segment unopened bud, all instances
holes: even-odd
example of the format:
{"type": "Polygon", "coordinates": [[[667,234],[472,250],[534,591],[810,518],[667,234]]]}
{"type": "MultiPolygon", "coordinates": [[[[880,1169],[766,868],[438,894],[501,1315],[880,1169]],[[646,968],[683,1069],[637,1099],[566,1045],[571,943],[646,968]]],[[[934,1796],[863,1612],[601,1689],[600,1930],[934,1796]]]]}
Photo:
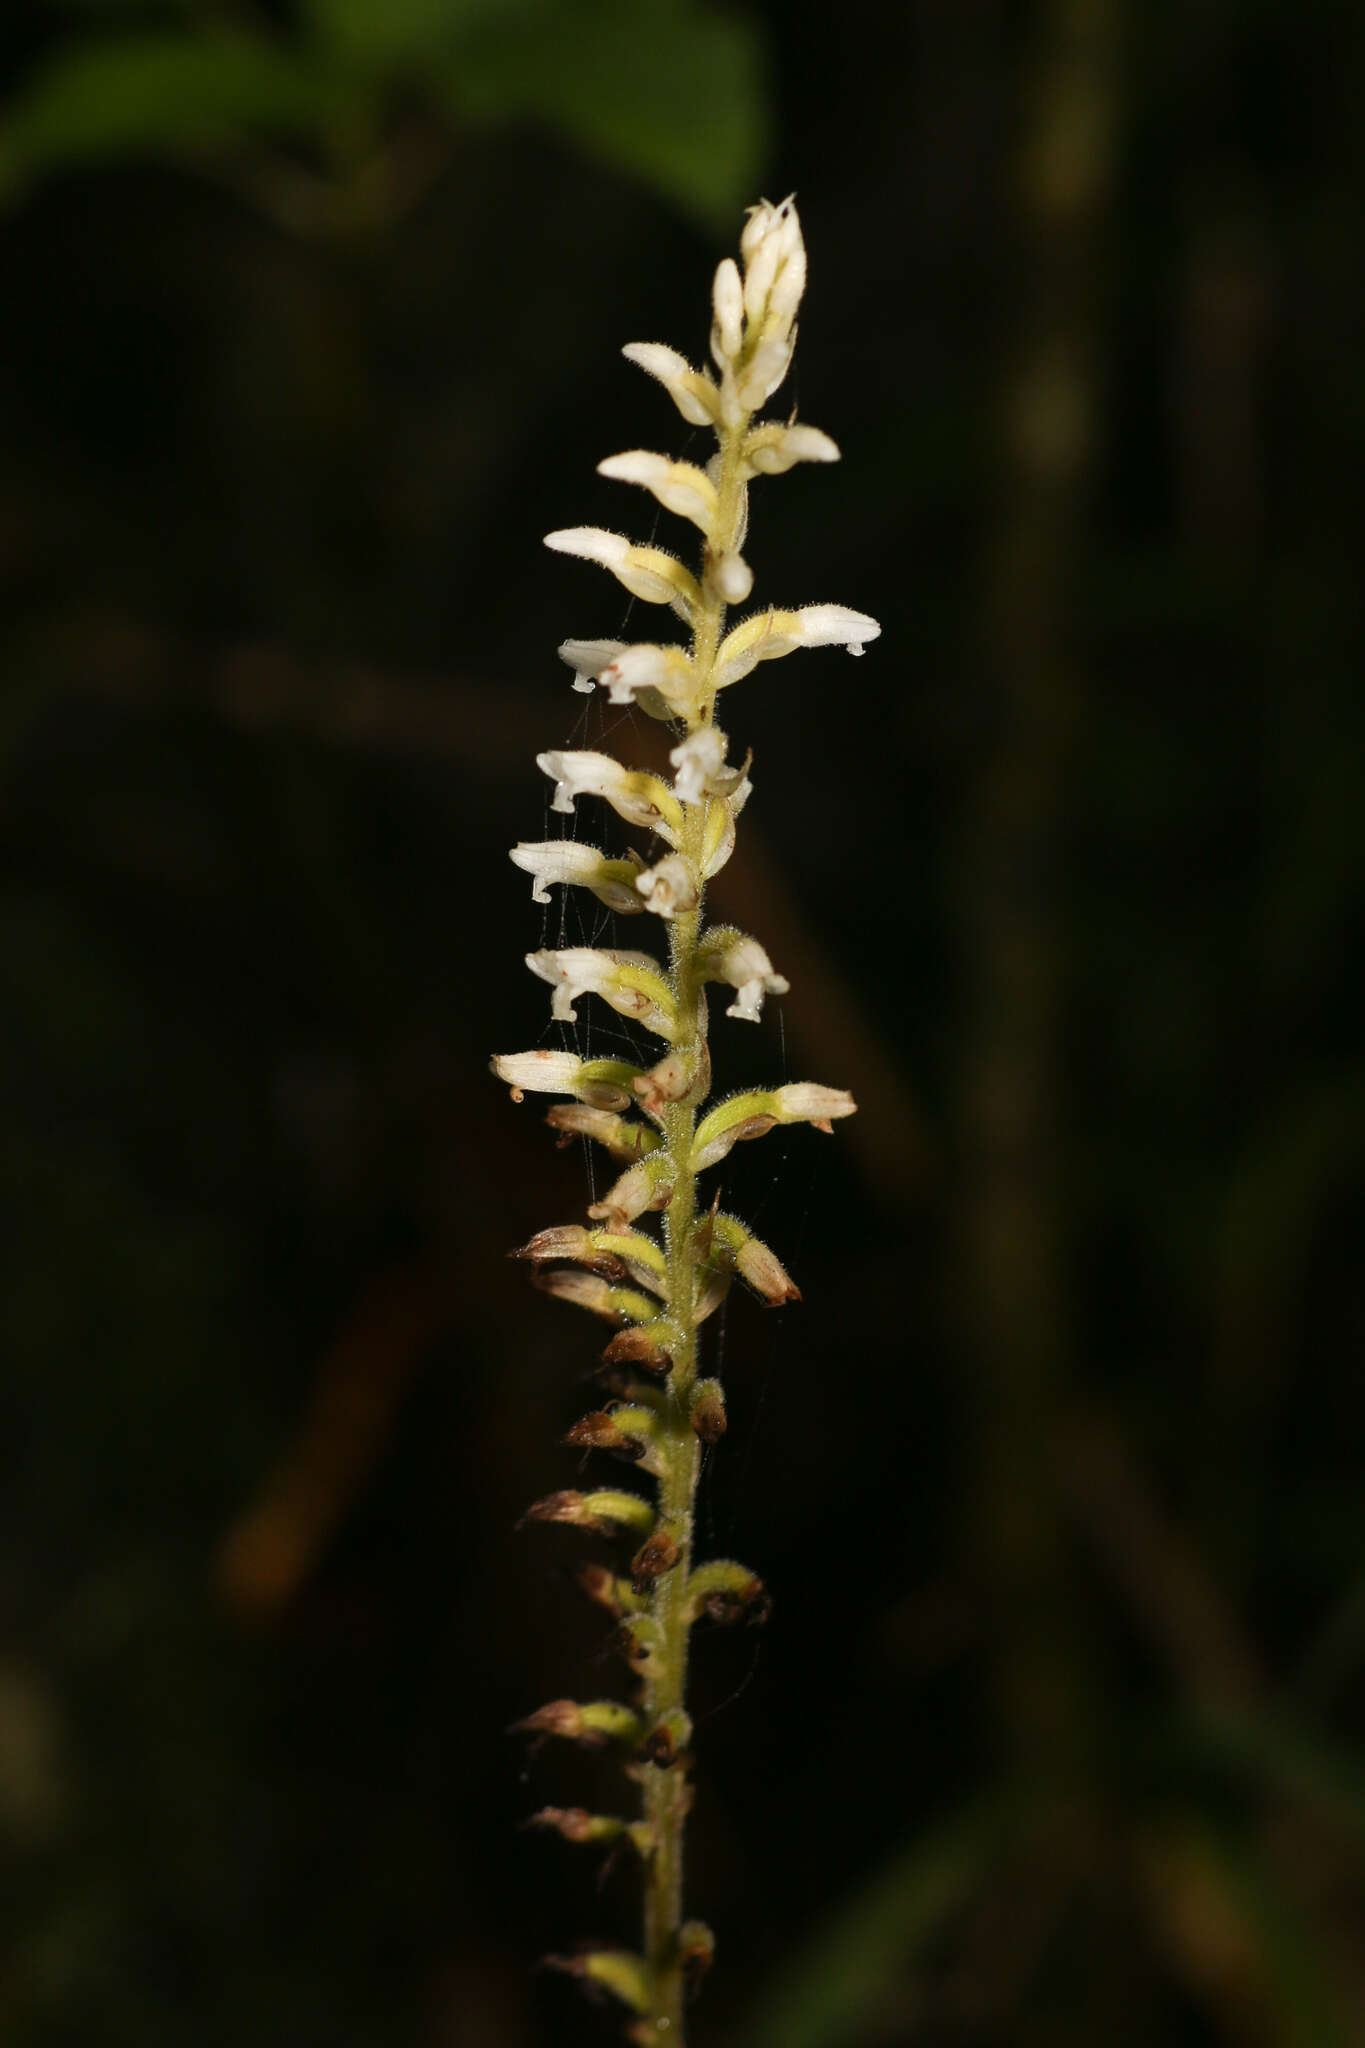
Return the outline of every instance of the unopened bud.
{"type": "Polygon", "coordinates": [[[733,551],[720,557],[711,567],[711,580],[718,595],[726,605],[742,604],[751,593],[753,586],[753,571],[740,555],[733,551]]]}
{"type": "Polygon", "coordinates": [[[567,1700],[557,1700],[548,1703],[514,1725],[512,1731],[577,1741],[591,1747],[602,1747],[609,1741],[618,1741],[637,1749],[645,1731],[637,1714],[619,1702],[606,1700],[583,1703],[567,1700]]]}
{"type": "Polygon", "coordinates": [[[543,1966],[577,1977],[587,1988],[606,1992],[637,2013],[647,2012],[651,2002],[651,1975],[643,1958],[628,1951],[587,1951],[573,1956],[547,1956],[543,1966]]]}
{"type": "Polygon", "coordinates": [[[493,1056],[492,1071],[510,1087],[514,1101],[521,1102],[527,1091],[570,1094],[600,1110],[621,1110],[631,1106],[631,1084],[638,1075],[639,1068],[619,1060],[587,1061],[572,1053],[541,1049],[523,1053],[493,1056]]]}
{"type": "Polygon", "coordinates": [[[617,1529],[647,1530],[653,1526],[655,1512],[650,1503],[637,1495],[617,1490],[601,1489],[586,1493],[567,1489],[552,1493],[533,1503],[522,1518],[522,1526],[530,1522],[549,1522],[579,1527],[601,1534],[611,1534],[617,1529]]]}
{"type": "Polygon", "coordinates": [[[713,356],[720,367],[740,354],[743,340],[744,296],[739,270],[733,259],[725,258],[718,267],[713,284],[713,302],[714,322],[711,344],[713,356]]]}

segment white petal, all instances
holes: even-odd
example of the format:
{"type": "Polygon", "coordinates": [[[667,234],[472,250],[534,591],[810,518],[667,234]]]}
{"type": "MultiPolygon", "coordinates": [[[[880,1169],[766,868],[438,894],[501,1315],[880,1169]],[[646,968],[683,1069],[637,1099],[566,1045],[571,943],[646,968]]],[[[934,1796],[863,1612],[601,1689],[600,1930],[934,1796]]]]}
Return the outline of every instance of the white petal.
{"type": "Polygon", "coordinates": [[[645,643],[623,648],[603,670],[599,678],[613,704],[630,703],[640,691],[655,690],[671,704],[684,705],[695,696],[695,674],[691,660],[681,648],[645,643]]]}
{"type": "Polygon", "coordinates": [[[622,354],[663,384],[683,417],[692,425],[703,426],[715,424],[719,416],[719,395],[712,380],[703,373],[693,369],[682,355],[665,345],[656,343],[632,343],[624,346],[622,354]]]}
{"type": "Polygon", "coordinates": [[[605,566],[631,593],[644,601],[671,605],[688,618],[699,604],[701,593],[694,577],[677,559],[657,549],[633,546],[626,537],[601,529],[584,527],[558,530],[544,537],[544,544],[556,552],[572,555],[605,566]]]}
{"type": "Polygon", "coordinates": [[[692,732],[670,752],[670,761],[678,771],[674,783],[674,792],[680,801],[695,804],[701,802],[706,792],[708,780],[723,767],[726,751],[726,737],[715,725],[705,725],[692,732]]]}
{"type": "Polygon", "coordinates": [[[651,911],[665,918],[673,918],[695,908],[699,900],[699,887],[693,871],[681,855],[675,853],[636,876],[635,887],[651,911]]]}
{"type": "Polygon", "coordinates": [[[840,451],[832,439],[817,428],[797,424],[788,426],[769,425],[758,428],[748,437],[745,447],[745,464],[752,473],[775,475],[784,473],[800,461],[832,462],[840,459],[840,451]]]}
{"type": "Polygon", "coordinates": [[[561,813],[572,813],[576,796],[586,793],[603,797],[628,822],[650,829],[672,842],[682,820],[680,808],[665,784],[643,771],[628,770],[611,757],[595,751],[554,749],[537,756],[537,766],[556,783],[550,808],[561,813]]]}
{"type": "Polygon", "coordinates": [[[759,941],[744,933],[718,933],[710,947],[703,947],[702,970],[705,979],[727,982],[736,989],[736,998],[725,1014],[747,1021],[758,1021],[765,994],[783,995],[789,991],[789,982],[773,970],[771,960],[759,941]]]}
{"type": "Polygon", "coordinates": [[[529,1090],[537,1092],[572,1093],[575,1077],[583,1062],[577,1054],[546,1049],[517,1054],[494,1056],[492,1066],[496,1075],[514,1090],[529,1090]]]}
{"type": "Polygon", "coordinates": [[[863,645],[879,636],[881,631],[879,623],[867,615],[836,605],[818,605],[802,608],[797,615],[800,625],[800,645],[808,647],[830,644],[842,644],[852,653],[861,651],[863,645]]]}
{"type": "Polygon", "coordinates": [[[598,466],[598,473],[611,479],[635,483],[650,491],[666,509],[693,522],[704,533],[710,534],[719,507],[715,487],[704,472],[694,467],[648,451],[635,450],[605,459],[598,466]]]}
{"type": "Polygon", "coordinates": [[[773,334],[760,343],[737,382],[737,389],[740,405],[745,412],[752,412],[761,407],[785,379],[793,354],[794,338],[785,331],[773,334]]]}
{"type": "Polygon", "coordinates": [[[738,356],[743,345],[744,290],[734,259],[727,258],[718,266],[713,285],[714,325],[711,342],[712,353],[719,365],[738,356]]]}
{"type": "Polygon", "coordinates": [[[626,643],[610,640],[571,640],[561,643],[558,654],[575,672],[572,688],[584,694],[591,694],[595,680],[601,672],[624,648],[626,643]]]}
{"type": "Polygon", "coordinates": [[[628,861],[611,860],[595,847],[576,841],[564,839],[540,843],[519,843],[509,854],[514,863],[534,877],[532,897],[537,904],[549,905],[548,884],[578,885],[588,888],[608,907],[629,914],[639,910],[640,902],[634,886],[635,872],[628,861]]]}
{"type": "Polygon", "coordinates": [[[576,1022],[575,1000],[583,994],[596,993],[621,1014],[633,1017],[659,1036],[670,1038],[675,1027],[675,1011],[658,961],[648,954],[624,950],[575,947],[539,950],[524,957],[529,970],[554,988],[551,1015],[559,1021],[576,1022]],[[639,977],[622,971],[634,968],[655,984],[654,989],[640,987],[639,977]]]}

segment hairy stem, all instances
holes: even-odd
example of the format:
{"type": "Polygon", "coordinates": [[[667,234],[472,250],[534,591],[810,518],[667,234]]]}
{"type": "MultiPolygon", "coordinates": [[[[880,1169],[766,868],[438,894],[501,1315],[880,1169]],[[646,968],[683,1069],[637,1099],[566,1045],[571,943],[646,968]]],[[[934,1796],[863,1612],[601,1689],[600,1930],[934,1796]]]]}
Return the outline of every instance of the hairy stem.
{"type": "MultiPolygon", "coordinates": [[[[696,1224],[695,1175],[692,1166],[698,1087],[664,1113],[664,1141],[670,1160],[671,1196],[664,1216],[669,1320],[678,1333],[663,1408],[664,1433],[659,1481],[659,1528],[677,1544],[676,1563],[656,1582],[651,1613],[659,1635],[645,1677],[645,1715],[648,1726],[685,1707],[689,1630],[687,1600],[700,1446],[690,1415],[698,1372],[693,1244],[696,1224]]],[[[672,1763],[645,1766],[644,1814],[654,1843],[645,1881],[644,1949],[654,1988],[653,2024],[661,2048],[684,2042],[682,1974],[678,1952],[682,1913],[683,1839],[690,1794],[685,1754],[672,1763]]],[[[675,1045],[704,1089],[707,1070],[703,997],[698,971],[704,833],[708,803],[686,804],[679,850],[699,881],[699,905],[671,922],[670,967],[677,1014],[675,1045]]],[[[726,612],[712,572],[715,561],[739,545],[744,519],[744,487],[739,474],[747,416],[721,436],[718,488],[721,512],[703,572],[704,604],[694,624],[693,657],[703,683],[698,695],[700,710],[690,729],[710,720],[714,696],[711,677],[726,612]]]]}

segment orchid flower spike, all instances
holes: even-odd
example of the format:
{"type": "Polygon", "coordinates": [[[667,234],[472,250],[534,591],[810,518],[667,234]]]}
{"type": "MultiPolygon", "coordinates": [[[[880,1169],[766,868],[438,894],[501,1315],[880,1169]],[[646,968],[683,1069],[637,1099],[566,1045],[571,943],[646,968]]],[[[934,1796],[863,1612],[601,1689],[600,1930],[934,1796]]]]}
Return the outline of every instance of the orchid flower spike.
{"type": "MultiPolygon", "coordinates": [[[[592,746],[554,745],[536,757],[566,835],[519,842],[510,853],[542,911],[553,903],[564,927],[586,906],[592,920],[526,954],[527,968],[551,989],[549,1044],[491,1062],[517,1103],[534,1093],[557,1097],[545,1118],[561,1144],[589,1141],[616,1162],[616,1178],[589,1202],[586,1221],[555,1224],[517,1248],[543,1293],[611,1325],[603,1357],[614,1399],[576,1424],[567,1439],[581,1458],[626,1460],[632,1484],[556,1491],[535,1504],[527,1520],[623,1546],[617,1565],[589,1567],[588,1590],[615,1618],[634,1689],[631,1702],[553,1700],[518,1724],[538,1742],[550,1736],[621,1755],[641,1805],[631,1817],[572,1807],[542,1808],[532,1823],[575,1843],[636,1849],[645,1903],[640,1951],[593,1946],[553,1963],[625,2007],[630,2039],[651,2048],[685,2048],[684,1995],[709,1963],[715,1942],[702,1922],[682,1919],[679,1876],[693,1734],[684,1695],[689,1632],[696,1619],[761,1621],[770,1605],[758,1577],[734,1559],[695,1559],[697,1479],[725,1429],[725,1393],[708,1360],[709,1322],[736,1279],[770,1308],[799,1303],[800,1291],[779,1257],[740,1220],[698,1196],[698,1175],[723,1163],[736,1145],[797,1123],[825,1133],[856,1109],[847,1090],[804,1081],[712,1097],[708,987],[728,991],[726,1017],[762,1025],[764,1002],[789,990],[757,935],[705,922],[707,885],[732,856],[750,785],[751,750],[717,726],[716,700],[766,662],[798,649],[814,650],[832,678],[834,647],[860,656],[881,631],[869,615],[834,603],[757,607],[733,624],[726,613],[750,603],[754,579],[745,551],[751,485],[840,459],[831,436],[796,419],[759,417],[789,373],[807,275],[806,248],[793,198],[750,208],[735,257],[720,262],[711,285],[710,365],[698,368],[662,342],[631,343],[625,356],[657,382],[688,426],[716,436],[710,460],[632,446],[601,460],[600,475],[650,499],[648,517],[678,520],[686,557],[600,526],[564,526],[545,537],[550,550],[602,568],[666,624],[658,639],[572,638],[558,648],[578,693],[671,723],[667,769],[633,767],[592,746]],[[616,913],[657,920],[658,952],[596,943],[616,913]],[[667,613],[682,621],[682,637],[669,641],[667,613]]],[[[600,618],[609,627],[621,618],[619,596],[600,618]]],[[[742,1352],[743,1322],[737,1319],[729,1348],[742,1352]]],[[[632,725],[614,712],[608,730],[632,725]]]]}

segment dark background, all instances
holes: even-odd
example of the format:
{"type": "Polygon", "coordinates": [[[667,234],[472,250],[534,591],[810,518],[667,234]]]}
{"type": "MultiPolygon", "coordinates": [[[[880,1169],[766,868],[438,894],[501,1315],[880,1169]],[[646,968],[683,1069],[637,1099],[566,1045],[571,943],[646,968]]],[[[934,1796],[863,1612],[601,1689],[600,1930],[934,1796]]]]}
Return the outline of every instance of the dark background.
{"type": "Polygon", "coordinates": [[[762,667],[725,704],[757,785],[716,907],[759,933],[793,987],[756,1028],[717,1024],[724,1085],[810,1078],[855,1089],[862,1111],[831,1140],[797,1129],[735,1153],[723,1185],[794,1270],[806,1300],[778,1314],[736,1297],[721,1327],[732,1424],[706,1475],[701,1536],[772,1586],[770,1627],[698,1636],[690,1901],[719,1937],[695,2038],[736,2048],[872,2048],[872,2044],[1356,2044],[1365,2039],[1365,1578],[1361,1507],[1365,1076],[1359,1060],[1365,729],[1360,673],[1365,507],[1365,14],[1320,0],[942,0],[704,9],[697,0],[12,1],[2,15],[0,521],[3,538],[4,1519],[0,1806],[5,1852],[0,2041],[38,2048],[573,2044],[609,2038],[611,2022],[533,1960],[591,1934],[633,1938],[633,1873],[516,1826],[538,1804],[615,1798],[613,1768],[504,1733],[542,1699],[621,1685],[572,1568],[592,1545],[516,1518],[577,1468],[556,1439],[587,1404],[598,1333],[528,1287],[506,1248],[582,1211],[583,1162],[487,1077],[488,1052],[548,1042],[545,993],[519,964],[548,928],[505,850],[548,825],[537,750],[585,738],[649,760],[660,730],[572,695],[556,642],[623,629],[617,586],[540,548],[545,530],[587,521],[651,532],[653,507],[592,474],[600,455],[635,446],[705,449],[617,349],[634,337],[704,352],[709,275],[756,196],[799,190],[812,273],[791,397],[845,457],[754,489],[757,598],[854,605],[885,625],[860,664],[833,650],[762,667]]]}

